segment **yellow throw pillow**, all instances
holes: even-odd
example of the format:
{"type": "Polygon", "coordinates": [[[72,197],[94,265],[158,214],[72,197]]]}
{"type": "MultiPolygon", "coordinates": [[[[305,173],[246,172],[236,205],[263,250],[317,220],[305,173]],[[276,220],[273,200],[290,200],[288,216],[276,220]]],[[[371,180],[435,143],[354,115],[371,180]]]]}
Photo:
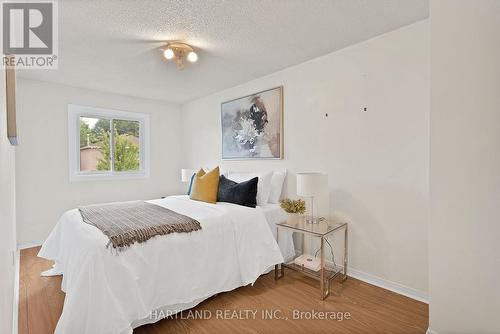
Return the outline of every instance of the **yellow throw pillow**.
{"type": "Polygon", "coordinates": [[[219,167],[217,167],[207,173],[202,169],[198,171],[194,178],[192,188],[190,195],[190,199],[195,200],[202,201],[210,203],[216,203],[217,199],[218,188],[219,182],[219,167]]]}

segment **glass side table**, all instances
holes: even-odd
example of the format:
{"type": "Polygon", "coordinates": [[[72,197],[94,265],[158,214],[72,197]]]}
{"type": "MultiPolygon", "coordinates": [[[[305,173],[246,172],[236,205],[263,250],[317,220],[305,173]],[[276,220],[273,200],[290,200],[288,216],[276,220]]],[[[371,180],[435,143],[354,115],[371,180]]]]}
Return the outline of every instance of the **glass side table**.
{"type": "Polygon", "coordinates": [[[321,299],[323,300],[330,295],[330,284],[333,279],[342,273],[342,283],[347,277],[347,260],[348,238],[348,232],[347,223],[324,220],[317,223],[307,223],[304,216],[294,219],[289,219],[285,222],[277,224],[277,240],[279,241],[279,234],[280,229],[292,231],[301,234],[302,242],[302,254],[304,254],[304,247],[305,235],[309,235],[320,239],[320,245],[319,249],[320,257],[320,269],[316,271],[307,268],[294,262],[295,258],[288,262],[275,265],[275,279],[277,280],[283,277],[285,267],[302,273],[307,276],[320,281],[321,299]],[[337,266],[333,263],[325,261],[325,243],[328,237],[334,233],[344,230],[344,249],[343,268],[337,266]]]}

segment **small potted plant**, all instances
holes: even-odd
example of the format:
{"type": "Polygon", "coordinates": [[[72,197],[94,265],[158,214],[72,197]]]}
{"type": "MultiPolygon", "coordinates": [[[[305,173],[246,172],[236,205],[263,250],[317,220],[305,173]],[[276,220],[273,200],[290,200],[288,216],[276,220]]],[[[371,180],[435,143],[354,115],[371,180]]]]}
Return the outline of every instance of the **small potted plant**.
{"type": "Polygon", "coordinates": [[[286,198],[280,201],[280,205],[283,210],[288,213],[288,218],[293,221],[296,222],[300,216],[300,215],[304,214],[306,210],[306,206],[305,201],[301,199],[294,200],[288,199],[290,198],[286,198]]]}

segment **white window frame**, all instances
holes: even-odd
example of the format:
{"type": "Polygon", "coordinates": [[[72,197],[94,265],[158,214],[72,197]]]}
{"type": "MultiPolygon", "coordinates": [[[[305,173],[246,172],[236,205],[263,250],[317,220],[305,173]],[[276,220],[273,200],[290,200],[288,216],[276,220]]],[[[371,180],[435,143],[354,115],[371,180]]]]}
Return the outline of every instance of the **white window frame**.
{"type": "Polygon", "coordinates": [[[70,182],[107,180],[128,179],[133,179],[148,178],[150,173],[150,128],[149,115],[141,113],[129,112],[87,106],[68,104],[68,111],[69,159],[69,174],[70,182]],[[140,123],[139,139],[140,145],[140,171],[102,171],[84,172],[80,171],[80,117],[100,118],[125,120],[136,121],[140,123]]]}

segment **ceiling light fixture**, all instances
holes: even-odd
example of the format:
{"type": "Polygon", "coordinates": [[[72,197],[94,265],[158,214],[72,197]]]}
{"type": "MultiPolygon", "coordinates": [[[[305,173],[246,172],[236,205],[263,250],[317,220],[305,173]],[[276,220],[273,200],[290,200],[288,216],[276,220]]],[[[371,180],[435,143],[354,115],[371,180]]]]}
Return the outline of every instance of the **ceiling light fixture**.
{"type": "Polygon", "coordinates": [[[175,59],[178,69],[182,70],[185,66],[185,62],[186,58],[189,62],[195,63],[198,59],[198,55],[190,45],[183,43],[173,42],[167,44],[160,48],[163,57],[166,61],[175,59]]]}

